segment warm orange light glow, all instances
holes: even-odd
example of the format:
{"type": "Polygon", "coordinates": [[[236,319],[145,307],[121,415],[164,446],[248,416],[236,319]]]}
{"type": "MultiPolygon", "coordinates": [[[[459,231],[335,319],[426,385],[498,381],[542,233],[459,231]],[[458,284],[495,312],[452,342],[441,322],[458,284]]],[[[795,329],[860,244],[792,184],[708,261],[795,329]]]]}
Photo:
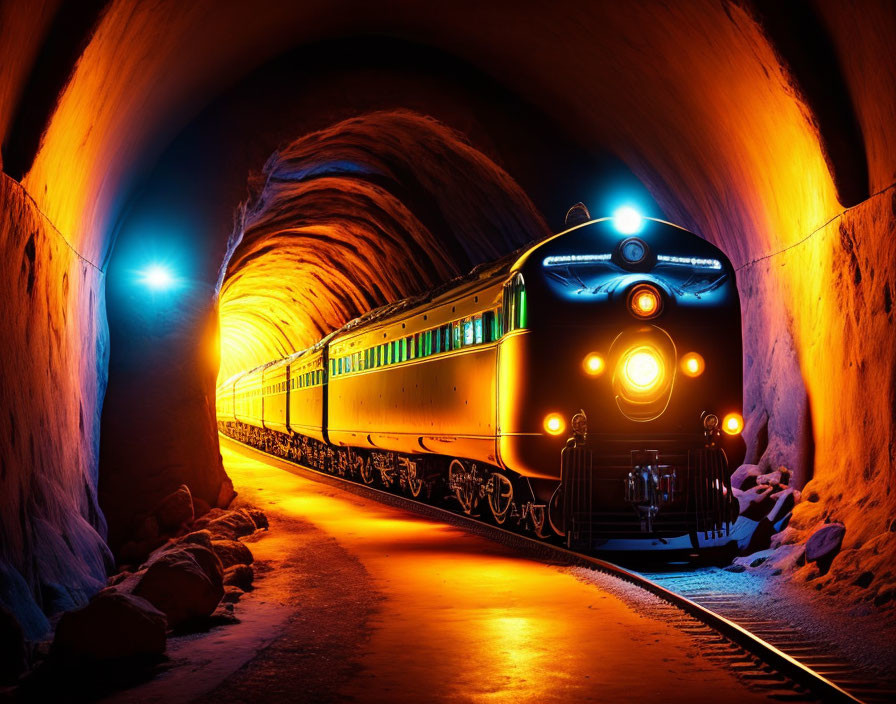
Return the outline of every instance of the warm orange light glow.
{"type": "Polygon", "coordinates": [[[696,377],[701,375],[705,368],[705,360],[701,355],[695,352],[690,352],[682,357],[681,364],[681,369],[684,374],[691,377],[696,377]]]}
{"type": "Polygon", "coordinates": [[[635,316],[640,318],[647,319],[654,317],[659,314],[662,304],[662,300],[659,292],[654,286],[647,284],[643,284],[636,287],[630,295],[629,304],[630,309],[635,316]]]}
{"type": "MultiPolygon", "coordinates": [[[[435,702],[465,701],[480,704],[512,704],[529,701],[550,704],[587,700],[626,701],[636,697],[650,701],[651,685],[628,665],[631,653],[619,643],[635,642],[643,667],[666,668],[698,690],[710,679],[718,701],[736,701],[740,683],[691,647],[690,637],[675,625],[647,616],[630,600],[582,580],[570,572],[521,555],[453,525],[431,520],[311,481],[264,462],[224,441],[221,447],[224,463],[239,495],[255,505],[262,505],[276,528],[253,539],[252,549],[257,562],[279,566],[295,562],[296,542],[307,538],[307,525],[337,547],[314,549],[348,553],[362,585],[368,580],[376,587],[377,618],[359,655],[358,673],[345,681],[335,698],[341,700],[370,701],[372,692],[387,692],[378,699],[399,704],[416,704],[424,691],[435,693],[426,699],[435,702]]],[[[263,588],[243,598],[242,611],[261,594],[271,609],[295,602],[294,570],[275,568],[263,574],[263,588]]]]}
{"type": "Polygon", "coordinates": [[[725,416],[722,427],[725,432],[730,435],[734,435],[738,434],[742,431],[744,422],[742,416],[737,413],[730,413],[725,416]]]}
{"type": "Polygon", "coordinates": [[[564,432],[566,424],[562,416],[558,413],[549,413],[544,420],[544,428],[550,435],[558,435],[564,432]]]}
{"type": "Polygon", "coordinates": [[[605,362],[602,356],[596,353],[590,353],[584,360],[583,365],[585,370],[589,375],[596,376],[602,374],[605,368],[605,362]]]}
{"type": "Polygon", "coordinates": [[[654,391],[661,383],[664,376],[664,365],[660,354],[652,347],[644,345],[635,347],[627,351],[620,362],[621,370],[621,379],[626,389],[636,395],[641,395],[654,391]]]}

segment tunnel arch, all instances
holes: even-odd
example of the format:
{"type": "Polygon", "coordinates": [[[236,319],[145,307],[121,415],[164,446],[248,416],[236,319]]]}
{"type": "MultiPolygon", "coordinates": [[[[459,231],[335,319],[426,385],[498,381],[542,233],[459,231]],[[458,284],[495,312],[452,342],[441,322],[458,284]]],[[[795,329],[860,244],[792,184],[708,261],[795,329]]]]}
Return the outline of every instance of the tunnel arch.
{"type": "MultiPolygon", "coordinates": [[[[3,176],[3,247],[12,254],[2,266],[12,343],[0,356],[1,376],[14,380],[4,398],[21,410],[15,422],[0,416],[0,437],[10,439],[0,486],[3,535],[19,535],[18,517],[24,514],[26,540],[4,540],[0,560],[4,570],[23,576],[35,599],[51,578],[78,585],[101,583],[104,523],[95,508],[100,421],[108,350],[104,274],[84,262],[107,266],[116,227],[149,184],[162,154],[227,87],[293,48],[336,37],[391,36],[439,49],[463,61],[540,110],[587,155],[612,150],[647,187],[666,215],[722,247],[736,263],[744,308],[747,415],[768,419],[769,449],[759,458],[765,466],[806,461],[808,446],[792,428],[810,423],[814,440],[814,478],[805,491],[819,500],[801,503],[794,517],[794,541],[822,520],[844,520],[848,526],[847,550],[885,542],[894,505],[894,347],[892,297],[896,276],[893,237],[896,142],[889,126],[896,111],[896,68],[884,58],[896,39],[896,10],[890,2],[868,3],[861,12],[829,2],[800,5],[828,35],[823,49],[839,70],[858,130],[818,117],[824,108],[800,82],[798,69],[754,2],[704,2],[660,5],[611,3],[504,6],[461,1],[436,13],[418,3],[398,2],[385,14],[371,2],[235,3],[109,2],[50,112],[33,162],[22,178],[13,158],[3,176]],[[80,517],[93,535],[56,566],[35,561],[34,525],[68,538],[82,529],[34,497],[60,486],[67,515],[80,517]],[[32,458],[22,428],[37,427],[48,417],[54,426],[32,458]],[[33,261],[34,285],[19,285],[24,258],[33,261]],[[846,162],[831,153],[838,138],[848,145],[846,162]],[[842,185],[860,181],[866,163],[868,192],[842,185]],[[25,251],[34,232],[34,256],[25,251]],[[47,387],[47,367],[56,385],[47,387]]],[[[51,1],[36,11],[21,3],[4,4],[0,58],[0,121],[5,145],[56,6],[51,1]]],[[[200,427],[208,418],[209,362],[197,353],[192,395],[182,411],[200,427]]],[[[528,195],[545,180],[504,163],[528,195]]],[[[219,258],[202,273],[209,316],[219,258]]],[[[201,450],[210,465],[216,463],[213,435],[201,450]]],[[[226,485],[219,469],[209,471],[209,486],[226,485]]],[[[113,463],[100,470],[101,477],[128,471],[113,463]]],[[[232,227],[225,218],[217,247],[232,227]]],[[[228,219],[240,198],[229,198],[228,219]]],[[[188,471],[179,465],[174,480],[188,471]]]]}

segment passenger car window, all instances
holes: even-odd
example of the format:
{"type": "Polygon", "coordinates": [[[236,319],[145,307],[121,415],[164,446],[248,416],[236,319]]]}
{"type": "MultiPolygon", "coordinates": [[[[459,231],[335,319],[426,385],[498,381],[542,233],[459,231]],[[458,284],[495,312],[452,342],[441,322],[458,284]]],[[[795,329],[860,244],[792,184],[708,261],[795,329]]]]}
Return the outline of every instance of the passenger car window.
{"type": "Polygon", "coordinates": [[[463,322],[463,346],[469,346],[474,344],[474,329],[473,320],[467,317],[463,322]]]}

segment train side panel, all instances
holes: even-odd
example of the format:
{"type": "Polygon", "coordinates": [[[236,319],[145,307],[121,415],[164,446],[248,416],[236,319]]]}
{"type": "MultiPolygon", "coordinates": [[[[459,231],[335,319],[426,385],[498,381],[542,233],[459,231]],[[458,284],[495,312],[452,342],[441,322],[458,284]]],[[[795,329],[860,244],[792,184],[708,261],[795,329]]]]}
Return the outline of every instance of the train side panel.
{"type": "Polygon", "coordinates": [[[497,325],[502,281],[477,281],[449,300],[435,301],[430,307],[395,322],[336,338],[330,346],[331,372],[328,394],[328,433],[332,444],[412,453],[432,453],[496,463],[496,413],[497,325]]]}
{"type": "Polygon", "coordinates": [[[263,415],[263,423],[265,428],[284,433],[288,432],[287,417],[287,403],[288,391],[287,386],[288,366],[284,363],[279,363],[263,369],[262,383],[264,392],[263,415]]]}
{"type": "Polygon", "coordinates": [[[326,441],[324,430],[324,395],[326,387],[326,372],[324,368],[324,354],[322,349],[306,353],[289,364],[288,418],[289,422],[288,430],[294,433],[304,435],[322,442],[326,441]]]}
{"type": "Polygon", "coordinates": [[[257,427],[263,427],[262,370],[259,368],[248,373],[237,381],[235,388],[235,414],[236,420],[257,427]]]}

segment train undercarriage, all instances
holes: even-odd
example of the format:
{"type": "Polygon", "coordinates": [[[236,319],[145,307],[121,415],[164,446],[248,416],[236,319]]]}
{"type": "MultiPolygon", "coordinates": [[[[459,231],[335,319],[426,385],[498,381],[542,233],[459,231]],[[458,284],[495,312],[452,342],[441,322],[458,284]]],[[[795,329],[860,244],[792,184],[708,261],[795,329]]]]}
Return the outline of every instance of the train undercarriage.
{"type": "Polygon", "coordinates": [[[437,455],[407,455],[396,452],[332,446],[307,436],[285,433],[237,422],[219,422],[221,433],[259,450],[323,472],[430,503],[444,505],[474,517],[542,539],[552,539],[580,552],[656,549],[691,551],[733,545],[737,538],[733,529],[737,514],[724,454],[709,447],[686,452],[684,472],[658,463],[657,452],[631,451],[631,466],[615,468],[623,474],[613,479],[593,479],[606,473],[601,460],[592,460],[590,446],[570,440],[561,460],[562,481],[533,480],[485,463],[437,455]],[[617,513],[594,505],[601,485],[611,484],[620,500],[617,513]]]}
{"type": "Polygon", "coordinates": [[[290,434],[237,422],[219,422],[219,430],[225,435],[267,453],[305,465],[316,470],[387,490],[399,492],[418,500],[437,503],[454,501],[464,514],[493,521],[497,524],[523,530],[540,538],[547,538],[551,533],[546,502],[539,503],[528,479],[492,466],[464,459],[433,455],[406,455],[398,452],[370,450],[347,447],[335,447],[300,434],[290,434]]]}

